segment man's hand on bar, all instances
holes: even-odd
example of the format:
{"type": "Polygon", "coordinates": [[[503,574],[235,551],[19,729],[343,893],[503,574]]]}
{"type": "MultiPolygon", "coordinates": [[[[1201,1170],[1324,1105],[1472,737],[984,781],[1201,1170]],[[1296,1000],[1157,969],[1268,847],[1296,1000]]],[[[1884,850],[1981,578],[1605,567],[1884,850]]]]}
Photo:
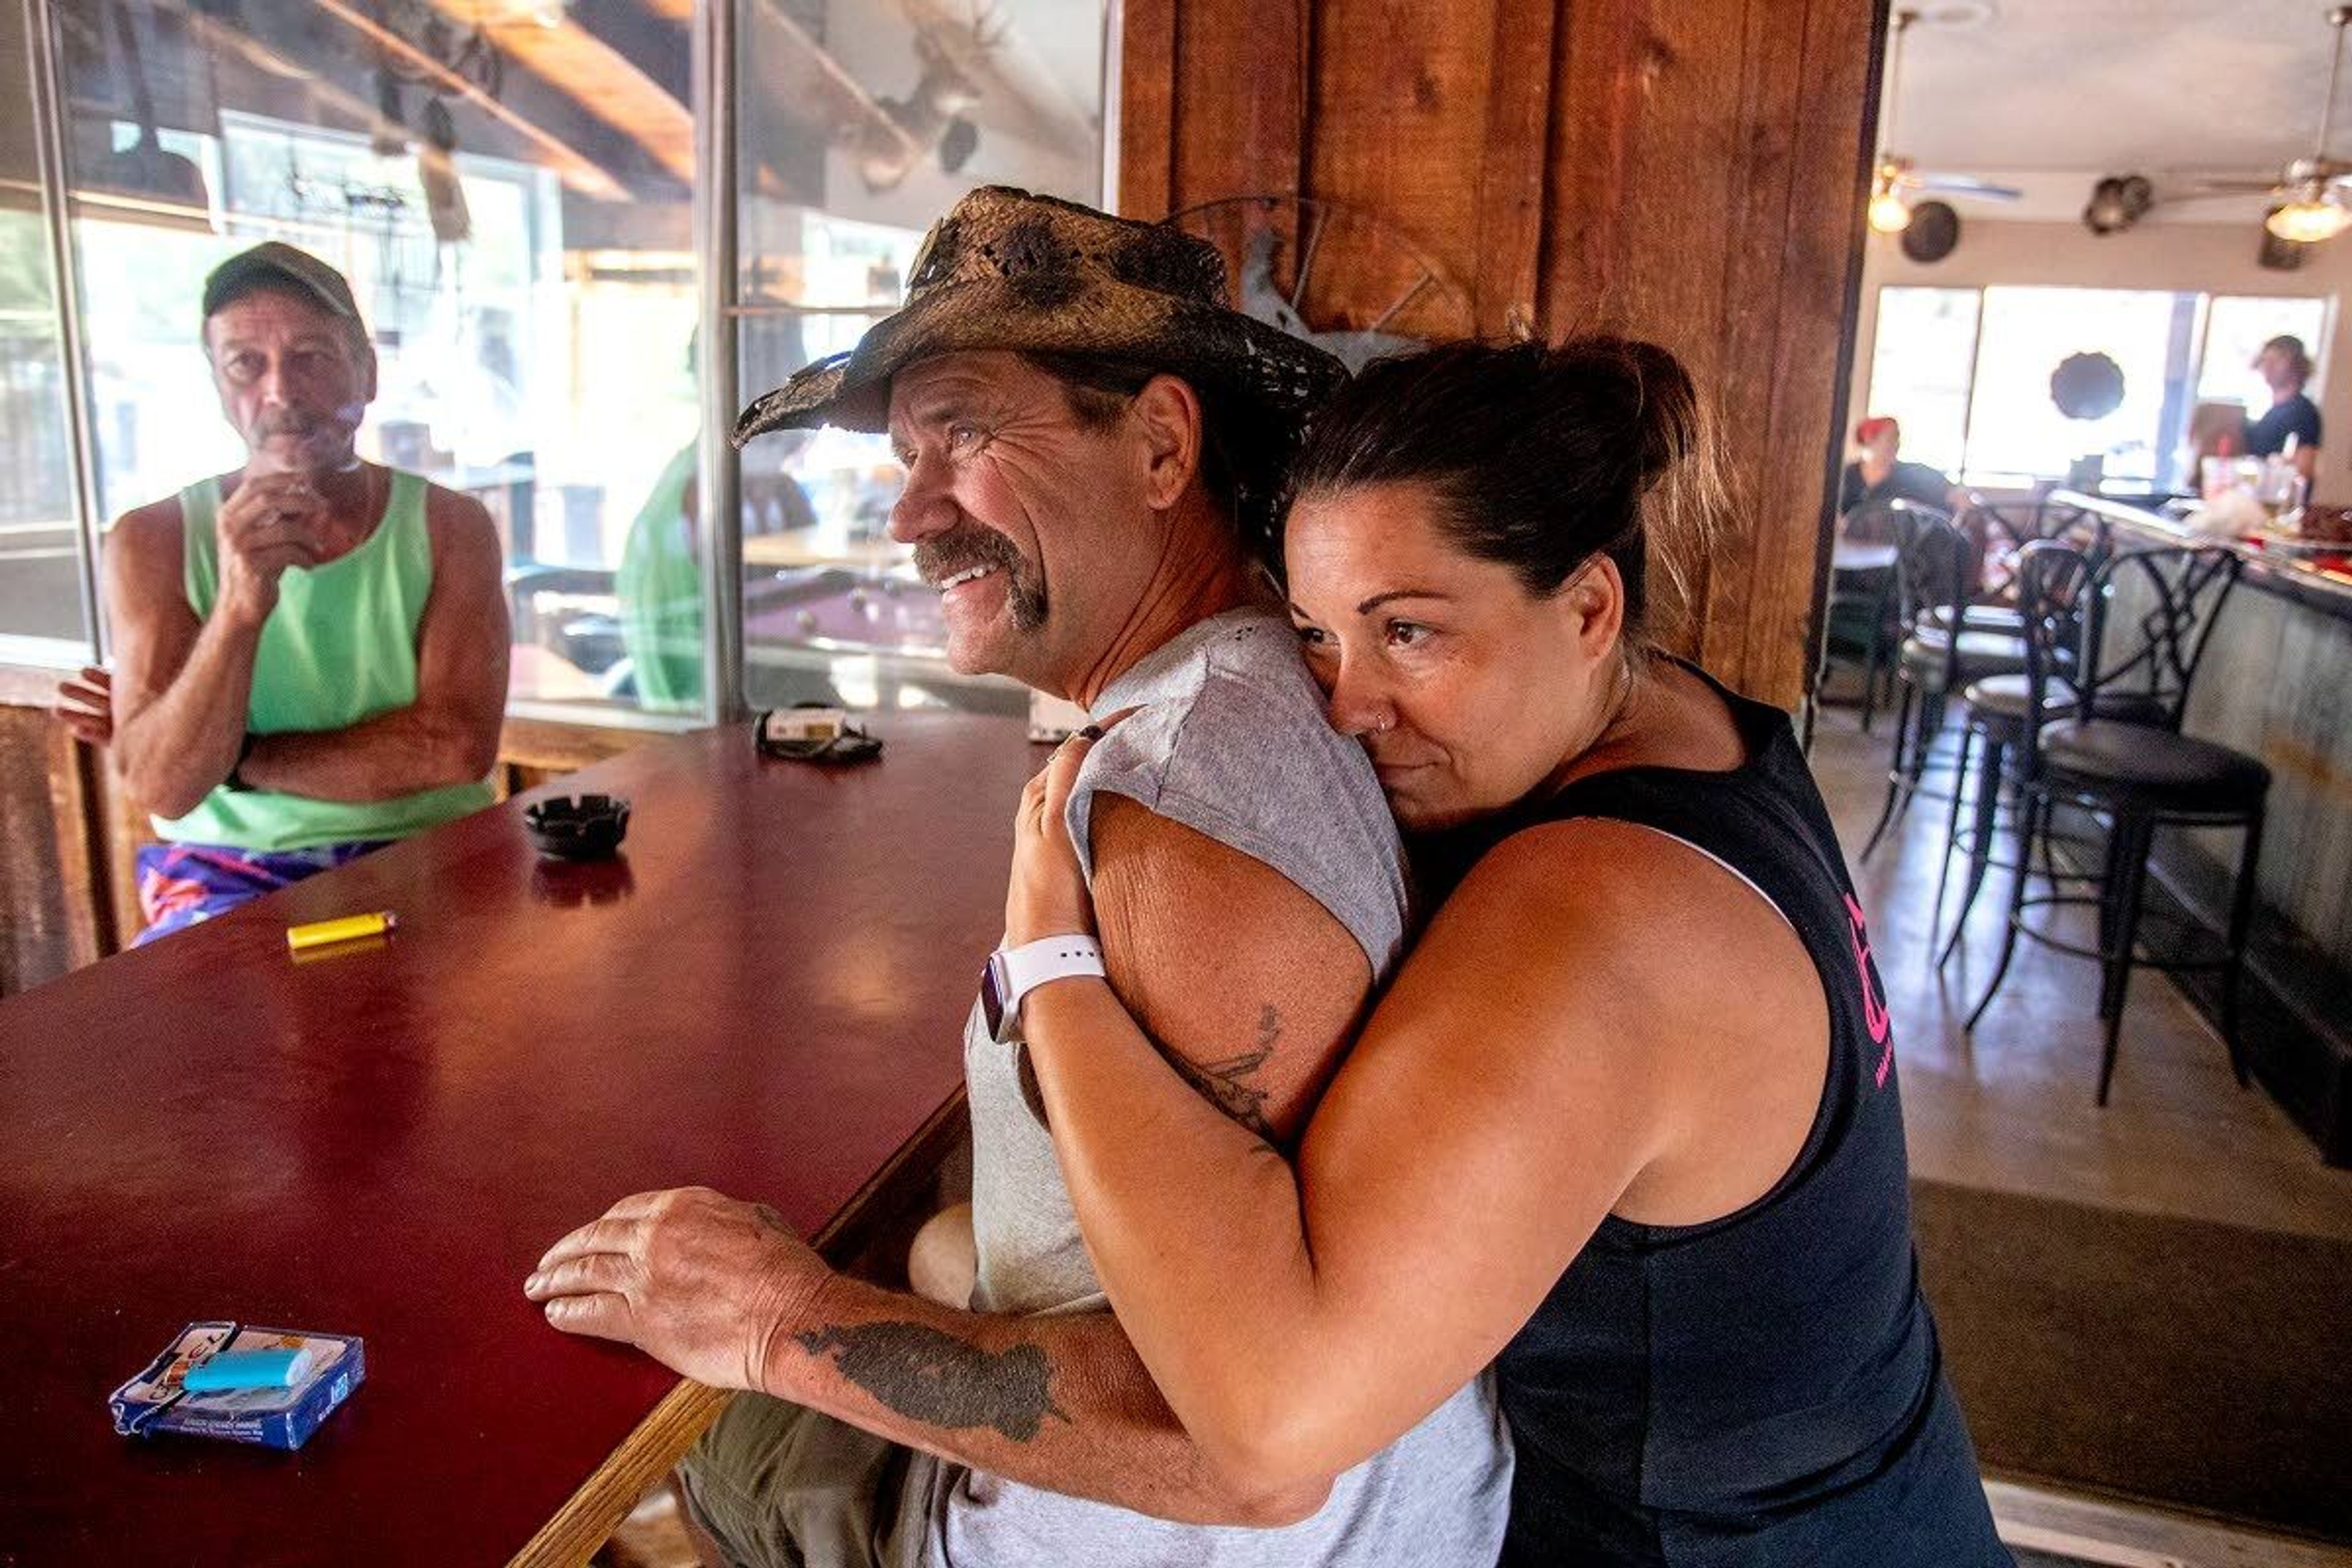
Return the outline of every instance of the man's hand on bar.
{"type": "Polygon", "coordinates": [[[526,1296],[544,1303],[548,1321],[559,1330],[632,1343],[682,1375],[719,1389],[758,1389],[776,1335],[803,1317],[831,1273],[830,1268],[767,1207],[729,1198],[705,1187],[630,1195],[613,1205],[603,1217],[567,1235],[547,1252],[525,1284],[526,1296]]]}

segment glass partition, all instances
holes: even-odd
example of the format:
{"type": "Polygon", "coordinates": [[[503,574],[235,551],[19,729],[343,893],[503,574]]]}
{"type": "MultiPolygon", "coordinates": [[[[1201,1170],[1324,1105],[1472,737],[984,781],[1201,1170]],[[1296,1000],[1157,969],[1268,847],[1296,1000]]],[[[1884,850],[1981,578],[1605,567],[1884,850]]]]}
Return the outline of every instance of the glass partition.
{"type": "MultiPolygon", "coordinates": [[[[1003,0],[967,6],[926,0],[896,6],[819,0],[737,0],[739,72],[736,131],[740,382],[746,399],[779,384],[798,367],[853,345],[873,321],[898,306],[921,234],[968,189],[998,183],[1094,204],[1101,201],[1103,0],[1003,0]]],[[[886,531],[902,478],[884,437],[830,430],[763,436],[742,451],[744,700],[756,709],[808,700],[856,708],[945,706],[1015,714],[1026,710],[1026,690],[1005,679],[960,678],[946,667],[938,603],[886,531]]]]}
{"type": "MultiPolygon", "coordinates": [[[[478,498],[499,529],[514,630],[513,697],[604,718],[617,705],[692,719],[709,711],[698,438],[705,438],[697,324],[710,289],[694,205],[697,144],[713,131],[693,84],[695,28],[732,26],[736,87],[727,100],[738,263],[723,280],[740,387],[750,396],[842,347],[898,304],[921,233],[965,191],[987,182],[1100,201],[1105,0],[34,0],[61,66],[65,169],[98,513],[110,517],[240,465],[243,442],[219,416],[198,331],[202,279],[223,258],[265,238],[302,246],[345,272],[380,365],[361,452],[478,498]]],[[[764,437],[740,459],[746,699],[1019,710],[1019,689],[946,670],[936,605],[885,532],[900,479],[883,438],[835,431],[764,437]]],[[[86,638],[61,365],[30,132],[14,120],[0,142],[0,378],[16,464],[0,486],[0,632],[86,638]]],[[[7,68],[22,73],[22,7],[5,6],[16,29],[7,68]]]]}
{"type": "MultiPolygon", "coordinates": [[[[5,431],[7,462],[0,465],[0,639],[6,639],[10,657],[75,665],[90,653],[90,623],[85,600],[65,368],[52,255],[33,124],[28,114],[0,115],[0,431],[5,431]]],[[[23,9],[0,5],[0,101],[21,106],[33,98],[23,9]]]]}
{"type": "Polygon", "coordinates": [[[674,472],[698,424],[691,347],[699,286],[690,220],[694,119],[688,104],[691,5],[445,5],[418,0],[99,0],[49,7],[68,78],[68,170],[89,357],[100,506],[109,517],[241,464],[243,443],[217,414],[197,330],[202,279],[223,258],[263,239],[285,240],[323,258],[349,277],[379,359],[379,392],[361,436],[362,454],[477,497],[497,522],[507,563],[516,698],[592,707],[642,701],[619,593],[634,533],[677,500],[674,472]]]}

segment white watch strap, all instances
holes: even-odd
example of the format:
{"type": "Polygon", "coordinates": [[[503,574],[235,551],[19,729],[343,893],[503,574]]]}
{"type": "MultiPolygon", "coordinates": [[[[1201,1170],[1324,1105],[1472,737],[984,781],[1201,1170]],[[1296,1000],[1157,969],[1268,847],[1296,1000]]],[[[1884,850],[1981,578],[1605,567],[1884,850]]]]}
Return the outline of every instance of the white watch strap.
{"type": "Polygon", "coordinates": [[[1068,935],[1049,938],[1002,951],[1003,971],[1007,982],[1003,1005],[1007,1015],[1018,1016],[1023,998],[1038,986],[1055,980],[1083,975],[1103,976],[1106,973],[1099,943],[1090,936],[1068,935]]]}

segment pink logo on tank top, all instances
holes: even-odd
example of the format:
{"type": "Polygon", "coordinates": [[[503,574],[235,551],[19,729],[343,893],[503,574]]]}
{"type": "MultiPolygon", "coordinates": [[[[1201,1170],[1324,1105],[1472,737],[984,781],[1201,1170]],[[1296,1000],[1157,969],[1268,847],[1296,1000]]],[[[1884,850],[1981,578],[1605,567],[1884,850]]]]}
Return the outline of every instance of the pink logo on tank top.
{"type": "Polygon", "coordinates": [[[1874,1087],[1883,1088],[1892,1065],[1891,1017],[1874,973],[1864,913],[1855,897],[1850,891],[1843,896],[1850,926],[1850,935],[1863,1000],[1865,1024],[1873,1042],[1883,1048],[1874,1074],[1874,1087]]]}

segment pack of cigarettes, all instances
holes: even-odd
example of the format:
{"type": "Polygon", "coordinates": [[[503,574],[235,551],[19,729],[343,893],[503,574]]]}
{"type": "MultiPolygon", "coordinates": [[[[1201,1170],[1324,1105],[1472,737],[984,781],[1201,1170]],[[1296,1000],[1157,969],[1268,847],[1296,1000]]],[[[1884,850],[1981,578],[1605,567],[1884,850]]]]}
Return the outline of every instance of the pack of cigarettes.
{"type": "Polygon", "coordinates": [[[146,1369],[113,1393],[109,1401],[117,1434],[134,1436],[173,1431],[290,1450],[298,1448],[365,1379],[363,1342],[359,1337],[264,1328],[226,1321],[193,1322],[146,1369]]]}
{"type": "Polygon", "coordinates": [[[837,708],[799,707],[775,710],[761,716],[761,739],[768,744],[813,745],[833,741],[841,735],[847,723],[846,710],[837,708]]]}

